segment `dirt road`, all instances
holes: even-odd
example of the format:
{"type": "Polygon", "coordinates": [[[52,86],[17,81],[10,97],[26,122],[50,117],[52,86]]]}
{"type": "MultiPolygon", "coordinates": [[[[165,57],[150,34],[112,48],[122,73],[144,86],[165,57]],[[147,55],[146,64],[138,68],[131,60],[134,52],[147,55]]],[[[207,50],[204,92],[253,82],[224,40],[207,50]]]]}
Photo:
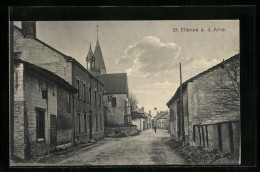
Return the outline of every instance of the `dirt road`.
{"type": "Polygon", "coordinates": [[[158,129],[156,134],[154,130],[150,129],[142,132],[138,136],[134,136],[119,138],[118,140],[114,138],[108,138],[90,147],[83,148],[75,152],[71,152],[61,156],[57,157],[51,157],[35,164],[30,165],[39,165],[39,163],[42,165],[67,165],[71,166],[98,165],[177,165],[186,164],[185,160],[171,150],[161,139],[164,137],[170,137],[166,130],[162,130],[158,129]]]}
{"type": "Polygon", "coordinates": [[[177,164],[184,164],[185,162],[181,157],[176,154],[166,145],[161,141],[161,137],[168,137],[169,135],[166,130],[157,130],[157,134],[152,130],[143,131],[140,135],[131,137],[119,138],[118,140],[114,139],[107,143],[105,143],[94,148],[71,157],[66,158],[58,163],[65,165],[154,165],[177,164]]]}

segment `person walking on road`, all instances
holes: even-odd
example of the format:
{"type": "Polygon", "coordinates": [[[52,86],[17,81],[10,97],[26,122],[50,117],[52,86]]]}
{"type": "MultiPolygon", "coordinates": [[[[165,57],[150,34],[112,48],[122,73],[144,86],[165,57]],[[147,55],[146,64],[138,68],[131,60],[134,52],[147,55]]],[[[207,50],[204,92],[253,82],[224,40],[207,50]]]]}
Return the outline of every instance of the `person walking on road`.
{"type": "Polygon", "coordinates": [[[154,128],[155,133],[156,133],[156,129],[157,129],[155,125],[154,128]]]}

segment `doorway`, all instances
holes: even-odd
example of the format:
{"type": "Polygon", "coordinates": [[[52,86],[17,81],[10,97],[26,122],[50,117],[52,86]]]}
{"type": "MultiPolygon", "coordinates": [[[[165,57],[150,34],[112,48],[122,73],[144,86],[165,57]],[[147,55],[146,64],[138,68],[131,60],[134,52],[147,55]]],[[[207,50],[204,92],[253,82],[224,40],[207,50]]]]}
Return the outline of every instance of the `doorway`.
{"type": "Polygon", "coordinates": [[[89,139],[92,139],[92,115],[90,113],[89,118],[89,139]]]}

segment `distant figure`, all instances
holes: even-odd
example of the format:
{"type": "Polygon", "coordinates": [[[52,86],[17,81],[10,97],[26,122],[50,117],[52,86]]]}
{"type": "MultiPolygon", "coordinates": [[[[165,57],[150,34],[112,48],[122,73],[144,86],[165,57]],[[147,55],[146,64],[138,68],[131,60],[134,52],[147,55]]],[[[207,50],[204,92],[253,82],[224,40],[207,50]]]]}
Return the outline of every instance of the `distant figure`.
{"type": "Polygon", "coordinates": [[[118,137],[120,132],[117,128],[115,132],[116,138],[117,141],[118,139],[118,137]]]}
{"type": "Polygon", "coordinates": [[[155,125],[154,130],[156,134],[156,129],[157,129],[155,125]]]}

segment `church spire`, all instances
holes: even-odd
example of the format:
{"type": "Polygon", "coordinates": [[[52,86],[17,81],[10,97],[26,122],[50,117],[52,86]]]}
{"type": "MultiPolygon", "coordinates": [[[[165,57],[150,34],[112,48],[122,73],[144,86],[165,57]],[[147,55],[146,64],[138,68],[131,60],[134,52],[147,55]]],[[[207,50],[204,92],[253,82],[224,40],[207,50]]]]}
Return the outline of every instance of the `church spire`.
{"type": "Polygon", "coordinates": [[[99,26],[97,25],[96,24],[97,30],[97,40],[94,52],[95,62],[95,68],[97,69],[97,73],[100,74],[106,74],[106,69],[102,53],[101,48],[99,42],[98,34],[99,30],[99,26]]]}
{"type": "Polygon", "coordinates": [[[95,59],[91,46],[91,42],[90,44],[89,51],[86,58],[87,65],[87,69],[92,70],[94,67],[95,59]]]}
{"type": "Polygon", "coordinates": [[[98,40],[98,25],[96,25],[97,29],[97,42],[98,40]]]}

